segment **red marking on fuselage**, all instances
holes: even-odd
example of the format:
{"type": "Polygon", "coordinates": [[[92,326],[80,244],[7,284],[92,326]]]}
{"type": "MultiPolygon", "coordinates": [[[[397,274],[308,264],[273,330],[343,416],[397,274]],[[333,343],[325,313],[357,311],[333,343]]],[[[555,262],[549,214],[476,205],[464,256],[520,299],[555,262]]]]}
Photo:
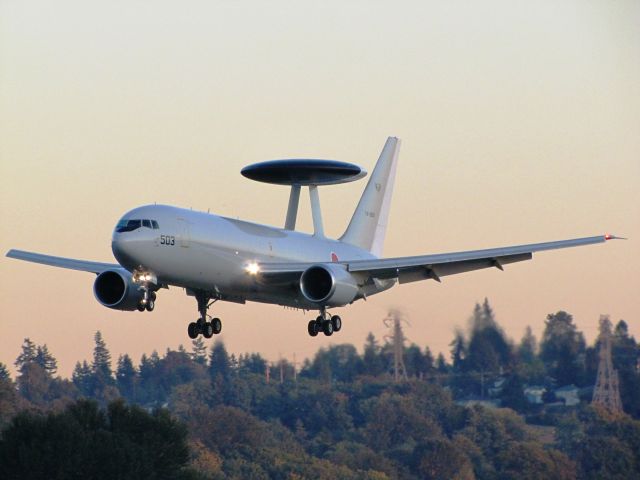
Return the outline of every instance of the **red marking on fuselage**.
{"type": "Polygon", "coordinates": [[[332,252],[331,253],[331,261],[335,263],[339,261],[339,259],[336,253],[332,252]]]}

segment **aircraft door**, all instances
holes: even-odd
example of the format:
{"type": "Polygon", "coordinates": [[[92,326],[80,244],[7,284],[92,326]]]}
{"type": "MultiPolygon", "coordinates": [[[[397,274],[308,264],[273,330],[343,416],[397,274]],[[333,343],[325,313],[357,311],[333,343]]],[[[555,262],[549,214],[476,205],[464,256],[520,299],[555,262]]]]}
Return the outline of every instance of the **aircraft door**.
{"type": "Polygon", "coordinates": [[[179,245],[184,248],[188,248],[190,244],[190,237],[189,226],[188,222],[184,219],[178,217],[179,237],[179,245]]]}

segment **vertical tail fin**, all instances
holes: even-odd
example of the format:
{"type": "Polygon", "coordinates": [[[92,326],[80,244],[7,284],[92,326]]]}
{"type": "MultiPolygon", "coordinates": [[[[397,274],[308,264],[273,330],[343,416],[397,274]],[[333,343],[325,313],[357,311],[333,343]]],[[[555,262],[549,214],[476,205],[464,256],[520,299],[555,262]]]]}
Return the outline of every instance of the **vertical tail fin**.
{"type": "Polygon", "coordinates": [[[397,160],[400,144],[400,139],[393,137],[389,137],[386,142],[356,209],[346,230],[340,240],[357,246],[367,250],[377,256],[381,256],[383,247],[395,177],[397,160]]]}

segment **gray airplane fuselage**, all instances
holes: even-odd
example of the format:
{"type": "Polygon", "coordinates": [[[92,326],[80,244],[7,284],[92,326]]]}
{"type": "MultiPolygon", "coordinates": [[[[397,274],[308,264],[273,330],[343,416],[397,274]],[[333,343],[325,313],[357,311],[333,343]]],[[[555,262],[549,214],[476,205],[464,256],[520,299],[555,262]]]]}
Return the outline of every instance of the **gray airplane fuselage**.
{"type": "MultiPolygon", "coordinates": [[[[327,238],[186,209],[162,205],[149,205],[133,209],[123,216],[121,221],[129,219],[148,219],[157,221],[158,229],[142,228],[120,233],[115,230],[112,239],[113,254],[121,265],[130,271],[149,271],[155,274],[158,284],[173,285],[193,290],[198,289],[215,293],[225,300],[238,302],[253,301],[272,303],[306,309],[314,309],[318,306],[306,300],[300,291],[292,292],[291,285],[262,284],[258,275],[251,275],[248,271],[248,266],[262,262],[311,262],[326,263],[341,260],[360,260],[377,258],[369,252],[349,244],[327,238]]],[[[362,285],[359,298],[386,290],[396,282],[385,282],[381,284],[362,285]]]]}

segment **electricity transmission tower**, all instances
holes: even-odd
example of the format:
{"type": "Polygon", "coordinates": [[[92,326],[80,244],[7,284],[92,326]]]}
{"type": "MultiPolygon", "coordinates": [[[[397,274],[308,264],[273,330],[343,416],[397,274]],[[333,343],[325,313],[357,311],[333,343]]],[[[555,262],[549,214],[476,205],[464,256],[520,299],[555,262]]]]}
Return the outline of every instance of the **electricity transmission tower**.
{"type": "Polygon", "coordinates": [[[403,359],[405,339],[401,324],[403,320],[398,312],[392,312],[383,321],[386,326],[391,329],[391,333],[383,337],[391,344],[394,358],[394,381],[397,382],[401,379],[407,380],[407,371],[403,359]]]}
{"type": "Polygon", "coordinates": [[[619,385],[618,372],[613,368],[611,342],[611,323],[608,316],[603,315],[600,317],[599,352],[599,362],[597,374],[597,379],[592,401],[593,404],[602,406],[613,413],[622,413],[623,411],[619,391],[619,385]]]}

